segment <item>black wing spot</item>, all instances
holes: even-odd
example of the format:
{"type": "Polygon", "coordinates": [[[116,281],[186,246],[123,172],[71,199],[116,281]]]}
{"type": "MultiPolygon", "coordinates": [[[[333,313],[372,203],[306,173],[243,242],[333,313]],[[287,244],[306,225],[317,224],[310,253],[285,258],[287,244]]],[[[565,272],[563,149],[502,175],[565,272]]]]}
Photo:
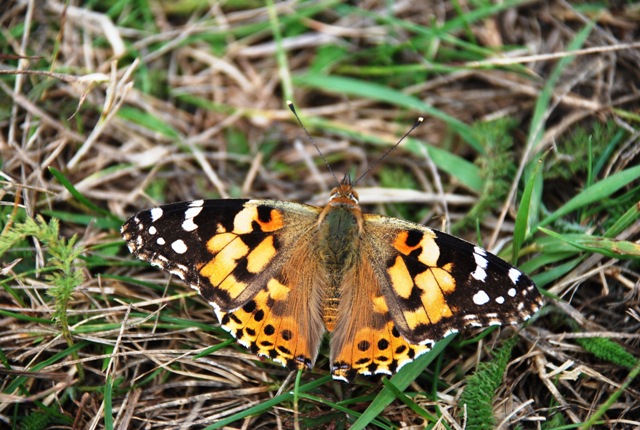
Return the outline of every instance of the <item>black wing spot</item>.
{"type": "Polygon", "coordinates": [[[421,232],[417,230],[409,230],[408,233],[405,243],[408,247],[412,247],[416,246],[422,241],[424,234],[421,232]]]}
{"type": "Polygon", "coordinates": [[[277,348],[277,350],[281,353],[285,355],[291,355],[291,351],[287,348],[281,345],[280,344],[277,348]]]}
{"type": "Polygon", "coordinates": [[[251,300],[245,304],[242,309],[246,312],[249,313],[253,313],[256,307],[256,304],[254,300],[251,300]]]}
{"type": "Polygon", "coordinates": [[[360,341],[357,346],[359,350],[363,352],[367,351],[370,347],[371,345],[369,341],[363,340],[364,341],[360,341]]]}
{"type": "Polygon", "coordinates": [[[271,212],[272,214],[273,208],[265,205],[260,205],[256,207],[259,221],[263,223],[267,223],[271,221],[272,219],[271,212]]]}

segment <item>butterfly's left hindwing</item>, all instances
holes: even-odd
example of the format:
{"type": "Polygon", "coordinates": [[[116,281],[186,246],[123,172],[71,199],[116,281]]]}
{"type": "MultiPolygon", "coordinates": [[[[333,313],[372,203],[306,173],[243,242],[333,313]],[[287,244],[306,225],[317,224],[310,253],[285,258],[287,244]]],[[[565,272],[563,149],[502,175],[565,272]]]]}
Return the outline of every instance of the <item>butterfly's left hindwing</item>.
{"type": "Polygon", "coordinates": [[[139,212],[122,226],[122,234],[132,252],[138,257],[177,275],[198,292],[213,306],[222,326],[253,352],[293,368],[310,368],[314,363],[324,330],[319,313],[321,296],[302,282],[301,277],[312,280],[315,269],[301,244],[312,242],[313,229],[320,209],[311,206],[268,200],[200,200],[166,205],[139,212]]]}
{"type": "Polygon", "coordinates": [[[381,289],[399,332],[412,344],[431,344],[449,334],[471,326],[480,327],[484,326],[519,323],[527,319],[540,307],[541,298],[533,282],[519,270],[485,250],[453,236],[416,224],[393,218],[375,215],[365,215],[365,224],[377,250],[377,256],[370,260],[384,278],[381,284],[381,289]]]}

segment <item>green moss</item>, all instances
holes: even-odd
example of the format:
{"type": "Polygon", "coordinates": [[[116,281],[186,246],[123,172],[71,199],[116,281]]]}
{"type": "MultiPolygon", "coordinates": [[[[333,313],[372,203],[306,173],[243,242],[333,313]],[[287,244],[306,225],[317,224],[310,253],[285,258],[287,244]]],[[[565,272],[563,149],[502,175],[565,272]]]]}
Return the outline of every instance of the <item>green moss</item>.
{"type": "Polygon", "coordinates": [[[516,123],[514,119],[504,118],[495,121],[475,124],[473,130],[478,140],[482,142],[486,150],[486,154],[478,159],[477,163],[480,165],[483,184],[478,201],[462,219],[452,225],[451,231],[455,233],[474,227],[477,220],[482,220],[488,213],[502,205],[509,191],[515,170],[515,163],[512,150],[513,142],[512,136],[516,123]]]}
{"type": "Polygon", "coordinates": [[[576,342],[581,345],[584,349],[600,359],[629,369],[633,368],[638,363],[638,359],[628,352],[620,345],[607,338],[597,337],[589,337],[585,338],[577,338],[576,342]]]}
{"type": "Polygon", "coordinates": [[[502,381],[513,348],[516,343],[517,338],[514,337],[504,343],[504,345],[496,351],[492,361],[479,363],[475,373],[467,378],[467,385],[461,396],[459,404],[459,417],[466,420],[466,429],[471,430],[489,430],[494,429],[496,424],[493,414],[493,398],[502,381]]]}

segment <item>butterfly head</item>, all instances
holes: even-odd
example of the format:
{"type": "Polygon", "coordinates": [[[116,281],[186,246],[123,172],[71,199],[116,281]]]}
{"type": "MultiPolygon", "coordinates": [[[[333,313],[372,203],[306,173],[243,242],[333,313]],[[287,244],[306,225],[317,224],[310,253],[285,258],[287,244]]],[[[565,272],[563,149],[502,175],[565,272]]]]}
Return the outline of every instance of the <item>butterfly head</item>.
{"type": "Polygon", "coordinates": [[[357,193],[353,189],[350,176],[346,174],[340,184],[332,189],[329,201],[329,206],[338,206],[357,207],[359,204],[359,197],[357,193]]]}
{"type": "Polygon", "coordinates": [[[359,233],[363,231],[363,221],[362,212],[359,203],[359,195],[354,191],[349,175],[345,175],[341,183],[332,189],[329,201],[320,215],[317,224],[321,225],[331,211],[346,211],[351,213],[355,219],[358,226],[359,233]]]}

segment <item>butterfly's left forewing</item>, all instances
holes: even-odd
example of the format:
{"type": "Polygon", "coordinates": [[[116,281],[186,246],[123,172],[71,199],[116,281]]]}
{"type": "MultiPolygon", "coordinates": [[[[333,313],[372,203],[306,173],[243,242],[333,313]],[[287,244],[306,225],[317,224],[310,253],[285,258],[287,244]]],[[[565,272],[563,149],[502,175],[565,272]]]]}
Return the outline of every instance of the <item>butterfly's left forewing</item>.
{"type": "Polygon", "coordinates": [[[268,200],[201,200],[171,204],[142,211],[123,224],[122,234],[130,249],[136,256],[180,277],[203,296],[214,308],[222,326],[253,352],[293,368],[311,368],[314,362],[324,329],[319,313],[321,294],[309,288],[315,267],[309,263],[313,260],[304,244],[312,243],[315,225],[319,212],[318,208],[306,205],[268,200]]]}

